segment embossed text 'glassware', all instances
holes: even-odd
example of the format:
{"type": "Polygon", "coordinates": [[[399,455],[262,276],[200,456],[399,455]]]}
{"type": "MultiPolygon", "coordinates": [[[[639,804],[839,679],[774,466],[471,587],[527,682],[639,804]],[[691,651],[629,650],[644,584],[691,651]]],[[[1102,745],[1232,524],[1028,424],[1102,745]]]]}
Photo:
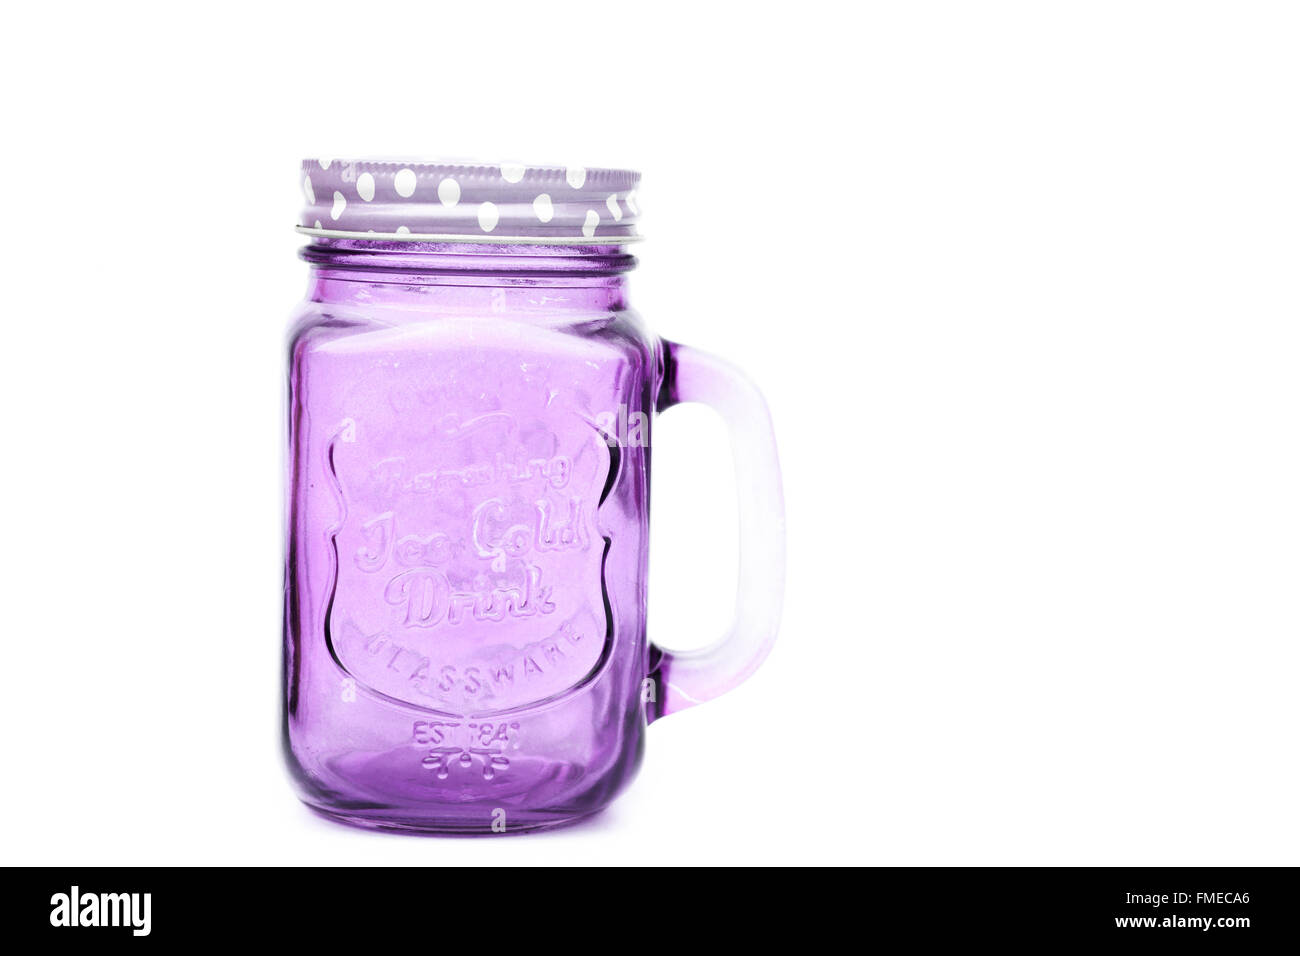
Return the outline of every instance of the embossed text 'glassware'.
{"type": "Polygon", "coordinates": [[[624,246],[634,235],[636,175],[620,171],[309,160],[303,167],[311,287],[291,329],[289,356],[288,536],[285,617],[285,747],[299,794],[316,811],[363,826],[443,832],[509,832],[564,823],[601,809],[629,782],[638,765],[648,722],[726,691],[757,668],[775,637],[783,574],[783,527],[778,466],[766,407],[753,385],[720,360],[655,338],[627,306],[625,275],[635,262],[624,246]],[[655,412],[685,400],[713,404],[729,424],[738,474],[743,554],[734,625],[716,646],[678,656],[646,640],[646,602],[650,437],[655,412]]]}

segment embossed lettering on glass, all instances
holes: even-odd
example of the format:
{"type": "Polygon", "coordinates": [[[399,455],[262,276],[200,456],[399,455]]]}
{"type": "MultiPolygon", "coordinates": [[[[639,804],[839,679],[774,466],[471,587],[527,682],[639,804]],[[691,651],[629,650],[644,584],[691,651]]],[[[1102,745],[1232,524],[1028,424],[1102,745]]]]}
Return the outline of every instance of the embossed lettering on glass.
{"type": "MultiPolygon", "coordinates": [[[[628,784],[639,763],[649,722],[727,691],[755,671],[775,639],[783,581],[783,522],[779,470],[769,416],[758,390],[718,358],[654,337],[626,303],[638,213],[636,172],[603,169],[308,160],[302,169],[310,287],[291,329],[289,352],[288,534],[285,615],[285,746],[298,793],[314,810],[362,826],[428,831],[500,833],[561,824],[600,810],[628,784]],[[728,632],[704,651],[676,654],[647,639],[646,612],[651,430],[655,413],[683,401],[714,406],[729,426],[737,474],[742,548],[735,618],[728,632]]],[[[700,530],[700,547],[734,550],[700,530]]]]}

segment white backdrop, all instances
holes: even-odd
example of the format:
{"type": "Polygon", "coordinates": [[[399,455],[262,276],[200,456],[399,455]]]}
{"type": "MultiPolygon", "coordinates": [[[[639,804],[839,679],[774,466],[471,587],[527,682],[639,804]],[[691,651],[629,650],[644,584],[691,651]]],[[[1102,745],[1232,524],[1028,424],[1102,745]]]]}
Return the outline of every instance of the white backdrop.
{"type": "MultiPolygon", "coordinates": [[[[4,624],[2,852],[5,863],[859,863],[1294,864],[1300,861],[1297,675],[1300,671],[1300,426],[1298,22],[1285,3],[588,4],[407,4],[19,5],[0,38],[7,145],[0,160],[4,269],[4,624]],[[591,824],[510,839],[426,840],[362,833],[316,820],[293,797],[278,751],[282,351],[285,319],[306,285],[293,231],[300,157],[318,154],[496,158],[641,168],[644,217],[633,303],[659,333],[730,357],[765,387],[782,446],[789,524],[789,581],[782,637],[759,674],[727,697],[655,724],[638,782],[591,824]]],[[[676,409],[656,431],[651,635],[666,644],[702,644],[725,625],[735,582],[734,493],[709,412],[676,409]]]]}

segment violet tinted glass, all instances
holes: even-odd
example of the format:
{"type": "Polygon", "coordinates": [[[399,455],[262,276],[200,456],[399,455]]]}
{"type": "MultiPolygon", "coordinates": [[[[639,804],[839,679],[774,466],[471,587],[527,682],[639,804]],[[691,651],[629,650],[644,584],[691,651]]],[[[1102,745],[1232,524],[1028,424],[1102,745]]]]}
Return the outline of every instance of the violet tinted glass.
{"type": "Polygon", "coordinates": [[[728,368],[651,336],[626,304],[624,274],[634,261],[616,246],[518,246],[319,239],[303,253],[313,267],[310,293],[292,328],[289,358],[289,490],[285,636],[286,750],[300,796],[317,811],[360,825],[446,832],[508,832],[567,822],[604,807],[635,774],[649,721],[725,691],[756,668],[774,637],[780,589],[779,478],[762,399],[728,368]],[[762,567],[742,569],[736,628],[710,653],[676,658],[646,641],[646,619],[650,425],[656,409],[689,399],[717,405],[732,427],[738,466],[764,475],[757,493],[741,487],[742,529],[766,522],[752,542],[762,567]]]}

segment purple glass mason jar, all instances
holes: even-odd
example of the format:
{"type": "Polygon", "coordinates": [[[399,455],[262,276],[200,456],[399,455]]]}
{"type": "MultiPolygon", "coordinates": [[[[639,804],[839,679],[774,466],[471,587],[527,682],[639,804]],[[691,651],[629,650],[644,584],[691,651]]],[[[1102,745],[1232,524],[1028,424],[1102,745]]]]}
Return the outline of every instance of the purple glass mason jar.
{"type": "Polygon", "coordinates": [[[284,647],[286,753],[300,796],[311,808],[349,823],[400,830],[499,833],[561,824],[597,811],[623,789],[638,767],[649,722],[723,693],[755,671],[775,639],[783,582],[783,517],[778,462],[767,409],[758,391],[734,369],[712,356],[655,338],[628,307],[625,274],[633,267],[638,173],[604,169],[308,160],[301,174],[307,204],[298,229],[312,239],[301,253],[311,267],[308,295],[293,322],[289,346],[288,531],[284,647]],[[704,651],[674,655],[646,639],[646,610],[651,418],[658,410],[692,400],[715,406],[729,426],[738,480],[741,537],[739,594],[730,632],[704,651]]]}

